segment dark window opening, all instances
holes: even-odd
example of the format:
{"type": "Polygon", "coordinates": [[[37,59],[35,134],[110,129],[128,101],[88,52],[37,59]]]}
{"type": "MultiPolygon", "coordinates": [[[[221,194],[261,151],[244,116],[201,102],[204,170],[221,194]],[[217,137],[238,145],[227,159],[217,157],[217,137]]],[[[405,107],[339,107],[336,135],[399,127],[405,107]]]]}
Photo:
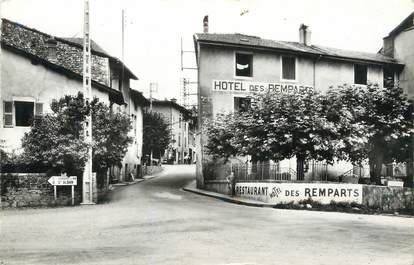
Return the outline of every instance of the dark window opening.
{"type": "Polygon", "coordinates": [[[296,61],[295,57],[282,57],[282,79],[291,80],[296,80],[296,61]]]}
{"type": "Polygon", "coordinates": [[[395,71],[390,68],[387,67],[383,69],[383,86],[387,88],[391,88],[394,87],[395,77],[394,79],[395,73],[395,71]]]}
{"type": "Polygon", "coordinates": [[[236,76],[252,77],[253,70],[252,67],[252,63],[253,55],[251,54],[236,53],[236,76]]]}
{"type": "Polygon", "coordinates": [[[234,100],[234,111],[237,112],[244,112],[249,110],[251,106],[251,98],[241,97],[235,97],[234,100]]]}
{"type": "Polygon", "coordinates": [[[31,126],[31,123],[33,119],[34,111],[34,103],[32,102],[24,102],[16,101],[14,102],[15,108],[15,125],[18,126],[31,126]]]}
{"type": "Polygon", "coordinates": [[[365,65],[354,65],[354,82],[355,84],[366,85],[367,83],[367,66],[365,65]]]}
{"type": "Polygon", "coordinates": [[[294,57],[282,57],[282,79],[289,80],[296,80],[296,61],[294,57]]]}

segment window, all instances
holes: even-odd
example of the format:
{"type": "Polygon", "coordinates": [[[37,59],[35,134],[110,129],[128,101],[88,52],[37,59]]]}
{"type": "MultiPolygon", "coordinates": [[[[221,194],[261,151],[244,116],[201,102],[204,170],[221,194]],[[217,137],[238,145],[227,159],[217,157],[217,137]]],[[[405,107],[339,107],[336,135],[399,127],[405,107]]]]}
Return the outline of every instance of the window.
{"type": "Polygon", "coordinates": [[[388,67],[385,67],[383,70],[383,86],[387,88],[390,88],[394,87],[395,78],[394,77],[395,73],[394,70],[388,67]]]}
{"type": "Polygon", "coordinates": [[[242,112],[246,111],[250,108],[251,104],[251,98],[243,97],[234,97],[234,111],[237,112],[242,112]]]}
{"type": "Polygon", "coordinates": [[[14,103],[15,109],[15,125],[18,126],[30,126],[32,120],[34,116],[34,103],[32,102],[15,101],[14,103]]]}
{"type": "Polygon", "coordinates": [[[365,65],[354,65],[354,84],[366,85],[367,83],[367,66],[365,65]]]}
{"type": "Polygon", "coordinates": [[[43,103],[36,103],[28,101],[3,101],[4,115],[4,127],[8,127],[19,126],[26,127],[31,126],[32,121],[34,117],[39,116],[43,114],[43,103]]]}
{"type": "Polygon", "coordinates": [[[178,135],[178,145],[180,148],[181,144],[181,135],[178,135]]]}
{"type": "Polygon", "coordinates": [[[283,56],[282,59],[282,79],[287,80],[296,80],[296,61],[295,57],[289,57],[283,56]]]}
{"type": "Polygon", "coordinates": [[[253,67],[252,63],[253,59],[253,55],[252,54],[240,53],[236,53],[235,56],[236,57],[235,64],[235,72],[236,76],[247,77],[252,77],[253,73],[253,67]]]}

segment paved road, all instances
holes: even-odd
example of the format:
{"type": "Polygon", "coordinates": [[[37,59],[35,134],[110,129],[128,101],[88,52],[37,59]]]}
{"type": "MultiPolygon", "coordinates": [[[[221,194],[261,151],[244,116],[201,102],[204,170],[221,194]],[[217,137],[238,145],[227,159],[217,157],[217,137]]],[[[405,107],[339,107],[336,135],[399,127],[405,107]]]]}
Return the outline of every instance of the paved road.
{"type": "Polygon", "coordinates": [[[278,264],[357,264],[395,264],[414,265],[414,218],[409,218],[286,210],[240,206],[182,191],[180,188],[194,179],[194,166],[173,166],[168,168],[158,177],[145,182],[120,189],[114,192],[110,202],[102,205],[46,209],[8,210],[0,212],[0,264],[123,264],[278,264]]]}

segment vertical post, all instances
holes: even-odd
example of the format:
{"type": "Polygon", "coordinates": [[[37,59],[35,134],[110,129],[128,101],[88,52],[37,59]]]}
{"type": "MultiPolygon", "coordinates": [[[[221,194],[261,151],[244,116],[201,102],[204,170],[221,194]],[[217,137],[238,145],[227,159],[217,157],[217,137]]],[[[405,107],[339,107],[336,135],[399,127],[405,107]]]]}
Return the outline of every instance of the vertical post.
{"type": "MultiPolygon", "coordinates": [[[[90,35],[89,12],[89,0],[84,0],[84,23],[83,46],[83,89],[84,99],[85,105],[89,103],[92,95],[91,92],[91,64],[90,35]]],[[[88,147],[87,161],[84,168],[82,185],[83,189],[82,204],[93,204],[92,191],[92,151],[91,147],[88,147]]],[[[92,122],[91,113],[89,112],[86,118],[84,125],[84,136],[87,143],[90,144],[92,143],[92,122]]]]}
{"type": "Polygon", "coordinates": [[[72,207],[74,204],[74,185],[72,185],[71,188],[71,197],[72,207]]]}
{"type": "Polygon", "coordinates": [[[54,199],[56,202],[57,198],[57,186],[56,185],[52,186],[54,187],[54,199]]]}

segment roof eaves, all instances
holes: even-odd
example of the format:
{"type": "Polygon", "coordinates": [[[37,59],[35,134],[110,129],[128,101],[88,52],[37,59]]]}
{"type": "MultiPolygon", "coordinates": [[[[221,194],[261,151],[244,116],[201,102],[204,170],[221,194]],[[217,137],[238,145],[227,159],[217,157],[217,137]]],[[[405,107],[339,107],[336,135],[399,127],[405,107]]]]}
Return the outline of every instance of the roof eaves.
{"type": "MultiPolygon", "coordinates": [[[[350,61],[365,62],[377,64],[394,64],[402,66],[405,65],[398,62],[387,61],[381,60],[377,60],[361,58],[349,57],[337,55],[328,54],[324,52],[320,51],[310,52],[286,47],[286,48],[262,46],[260,45],[254,45],[235,43],[231,43],[223,41],[207,40],[198,39],[197,42],[204,44],[211,45],[218,45],[230,47],[240,47],[250,49],[256,49],[276,51],[280,51],[287,52],[293,54],[299,54],[312,57],[321,57],[332,59],[339,59],[343,61],[350,61]]],[[[312,46],[314,50],[317,46],[312,46]]],[[[389,59],[396,60],[391,58],[389,59]]]]}

